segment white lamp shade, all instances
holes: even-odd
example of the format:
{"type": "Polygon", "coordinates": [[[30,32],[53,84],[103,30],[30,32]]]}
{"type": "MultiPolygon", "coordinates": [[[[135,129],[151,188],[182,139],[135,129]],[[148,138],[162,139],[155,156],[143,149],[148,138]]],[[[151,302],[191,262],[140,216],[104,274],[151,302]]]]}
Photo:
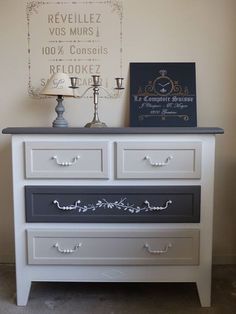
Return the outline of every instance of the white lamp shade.
{"type": "Polygon", "coordinates": [[[46,95],[52,95],[71,96],[72,98],[73,94],[73,89],[69,87],[71,84],[70,79],[68,75],[64,73],[54,73],[48,81],[47,83],[41,92],[41,94],[46,95]]]}

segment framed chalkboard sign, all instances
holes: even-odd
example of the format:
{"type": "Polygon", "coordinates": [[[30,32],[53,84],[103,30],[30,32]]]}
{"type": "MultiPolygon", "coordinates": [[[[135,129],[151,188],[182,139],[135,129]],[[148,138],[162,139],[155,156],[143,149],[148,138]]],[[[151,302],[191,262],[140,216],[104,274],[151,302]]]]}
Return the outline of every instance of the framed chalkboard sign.
{"type": "Polygon", "coordinates": [[[196,106],[196,86],[195,63],[130,63],[130,126],[135,127],[193,127],[197,126],[196,106]]]}

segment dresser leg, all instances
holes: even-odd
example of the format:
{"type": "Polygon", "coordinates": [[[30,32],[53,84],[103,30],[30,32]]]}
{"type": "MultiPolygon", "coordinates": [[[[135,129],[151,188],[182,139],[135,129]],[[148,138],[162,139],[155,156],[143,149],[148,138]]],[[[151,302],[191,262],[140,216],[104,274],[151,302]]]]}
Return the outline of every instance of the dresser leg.
{"type": "Polygon", "coordinates": [[[200,301],[202,307],[210,307],[211,305],[211,279],[210,281],[206,280],[198,280],[196,284],[197,284],[198,293],[200,301]]]}
{"type": "Polygon", "coordinates": [[[30,291],[31,285],[31,281],[23,279],[19,280],[18,279],[17,288],[17,305],[20,306],[25,306],[27,304],[30,291]]]}

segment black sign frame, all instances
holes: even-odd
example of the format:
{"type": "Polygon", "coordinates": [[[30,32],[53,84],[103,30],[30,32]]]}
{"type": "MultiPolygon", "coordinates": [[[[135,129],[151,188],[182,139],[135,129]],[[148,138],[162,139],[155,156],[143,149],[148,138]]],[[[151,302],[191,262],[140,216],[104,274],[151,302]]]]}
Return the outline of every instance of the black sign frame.
{"type": "Polygon", "coordinates": [[[177,63],[130,63],[130,127],[197,127],[196,97],[196,67],[194,62],[181,62],[177,63]]]}

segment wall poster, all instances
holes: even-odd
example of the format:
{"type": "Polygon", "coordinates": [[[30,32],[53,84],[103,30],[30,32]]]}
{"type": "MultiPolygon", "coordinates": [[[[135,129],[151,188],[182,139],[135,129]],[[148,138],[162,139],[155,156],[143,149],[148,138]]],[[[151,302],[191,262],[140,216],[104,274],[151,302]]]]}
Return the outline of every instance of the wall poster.
{"type": "Polygon", "coordinates": [[[96,74],[101,75],[101,82],[104,87],[111,90],[115,84],[114,77],[122,77],[122,35],[123,8],[121,0],[112,0],[108,1],[94,0],[82,1],[31,1],[27,3],[26,9],[28,32],[28,67],[29,71],[28,90],[29,95],[36,98],[39,97],[39,93],[45,85],[50,76],[57,72],[62,72],[78,77],[78,85],[84,89],[88,87],[92,82],[91,76],[96,74]]]}
{"type": "Polygon", "coordinates": [[[197,125],[196,106],[196,88],[195,63],[130,63],[130,126],[137,127],[137,126],[150,127],[194,127],[197,125]]]}

